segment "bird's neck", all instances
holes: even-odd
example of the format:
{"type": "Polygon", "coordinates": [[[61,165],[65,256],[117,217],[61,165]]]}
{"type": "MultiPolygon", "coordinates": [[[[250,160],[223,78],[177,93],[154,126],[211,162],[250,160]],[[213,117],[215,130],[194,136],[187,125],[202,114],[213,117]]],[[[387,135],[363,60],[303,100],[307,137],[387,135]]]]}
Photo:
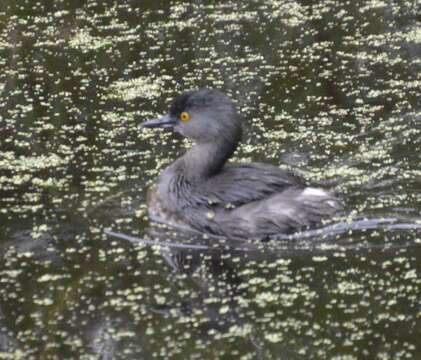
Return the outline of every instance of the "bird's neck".
{"type": "Polygon", "coordinates": [[[211,143],[196,144],[190,149],[174,164],[178,170],[182,172],[186,180],[193,183],[202,181],[220,172],[220,171],[226,162],[232,155],[237,147],[237,143],[230,143],[222,140],[216,140],[211,143]]]}
{"type": "Polygon", "coordinates": [[[178,211],[180,207],[191,206],[195,201],[195,188],[200,192],[200,184],[220,172],[225,163],[235,150],[238,142],[230,143],[219,140],[213,143],[197,144],[192,147],[181,157],[165,169],[160,178],[159,187],[159,192],[162,196],[166,208],[174,212],[178,211]]]}

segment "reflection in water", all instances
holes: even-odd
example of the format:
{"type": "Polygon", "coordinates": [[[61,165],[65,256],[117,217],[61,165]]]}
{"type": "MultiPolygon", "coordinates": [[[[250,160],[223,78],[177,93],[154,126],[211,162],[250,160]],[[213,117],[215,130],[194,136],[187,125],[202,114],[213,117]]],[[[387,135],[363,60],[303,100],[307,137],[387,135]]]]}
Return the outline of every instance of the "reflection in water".
{"type": "Polygon", "coordinates": [[[44,359],[235,358],[348,359],[417,358],[421,334],[420,159],[421,148],[419,86],[420,33],[414,1],[384,2],[280,1],[226,2],[108,1],[66,1],[18,2],[3,0],[0,9],[0,358],[44,359]],[[136,118],[151,118],[168,107],[165,100],[184,90],[204,86],[219,88],[235,99],[246,120],[244,142],[235,155],[237,160],[266,162],[296,168],[311,183],[331,184],[346,202],[346,217],[319,232],[268,242],[226,242],[150,224],[145,209],[145,190],[168,163],[180,155],[183,140],[165,133],[154,134],[139,132],[136,118]]]}
{"type": "MultiPolygon", "coordinates": [[[[421,224],[411,223],[404,223],[394,218],[384,218],[382,219],[373,219],[357,220],[349,222],[339,222],[331,225],[287,235],[281,234],[277,235],[269,241],[276,242],[276,248],[285,254],[285,250],[291,249],[294,251],[304,248],[308,250],[314,251],[318,249],[323,250],[327,247],[331,250],[336,248],[345,246],[349,249],[360,249],[362,245],[353,239],[348,245],[344,245],[344,242],[340,240],[339,236],[343,234],[350,234],[354,231],[364,232],[368,230],[383,230],[389,232],[403,230],[408,230],[416,232],[421,231],[421,224]]],[[[178,242],[176,238],[178,234],[174,231],[169,234],[164,232],[171,241],[159,240],[163,237],[161,232],[152,232],[151,239],[141,238],[106,230],[107,235],[134,243],[145,245],[162,247],[174,249],[207,250],[211,251],[223,248],[229,250],[241,251],[245,252],[254,251],[262,251],[265,247],[266,241],[236,238],[229,238],[207,234],[201,234],[192,229],[186,229],[181,229],[188,238],[189,243],[178,242]]],[[[365,244],[365,248],[371,249],[385,247],[409,247],[416,244],[408,243],[400,244],[395,241],[393,244],[382,243],[380,244],[365,244]]],[[[349,240],[344,239],[346,243],[349,240]]]]}
{"type": "MultiPolygon", "coordinates": [[[[175,233],[173,229],[160,226],[152,226],[147,235],[151,240],[132,237],[119,233],[108,232],[110,236],[155,248],[171,270],[173,278],[181,277],[193,283],[198,294],[178,304],[168,301],[150,310],[168,319],[189,319],[200,314],[200,323],[195,327],[205,337],[210,334],[222,334],[242,337],[244,346],[258,356],[264,358],[269,354],[267,341],[289,345],[281,348],[284,354],[297,354],[313,338],[307,334],[324,333],[317,321],[318,316],[325,317],[326,313],[311,313],[307,319],[302,310],[337,311],[330,319],[340,330],[344,324],[359,332],[362,340],[372,334],[371,325],[361,328],[363,318],[356,317],[356,322],[348,320],[355,313],[366,313],[360,309],[356,312],[348,305],[359,299],[363,308],[368,308],[378,302],[379,308],[390,305],[387,301],[381,301],[375,293],[380,293],[395,281],[405,281],[416,274],[408,271],[399,279],[399,275],[388,284],[375,285],[372,281],[383,273],[386,268],[397,270],[390,259],[398,258],[412,247],[407,244],[364,244],[365,236],[354,234],[345,245],[345,237],[340,243],[332,239],[316,241],[296,238],[294,242],[252,243],[248,241],[211,239],[207,236],[197,236],[175,233]],[[278,326],[274,328],[262,324],[274,324],[278,326]],[[172,239],[169,243],[157,239],[172,239]],[[252,313],[252,323],[247,311],[252,313]],[[263,312],[263,319],[258,316],[263,312]]],[[[394,222],[386,221],[365,221],[360,224],[365,226],[376,223],[376,227],[380,232],[380,225],[394,222]]],[[[349,230],[356,228],[350,224],[349,230]]]]}

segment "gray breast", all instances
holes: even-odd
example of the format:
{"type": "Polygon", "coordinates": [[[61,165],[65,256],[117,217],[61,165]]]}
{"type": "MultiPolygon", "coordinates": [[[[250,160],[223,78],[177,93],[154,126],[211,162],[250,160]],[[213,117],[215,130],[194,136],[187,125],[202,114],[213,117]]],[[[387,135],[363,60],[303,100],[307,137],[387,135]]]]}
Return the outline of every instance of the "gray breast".
{"type": "Polygon", "coordinates": [[[183,226],[187,224],[194,229],[204,232],[232,237],[251,237],[264,238],[274,234],[294,232],[320,223],[322,219],[331,217],[341,207],[333,195],[322,189],[311,187],[307,187],[294,175],[271,165],[251,163],[252,164],[226,166],[219,174],[201,183],[191,184],[177,174],[164,172],[159,185],[159,206],[155,206],[156,214],[172,223],[177,222],[183,226]]]}

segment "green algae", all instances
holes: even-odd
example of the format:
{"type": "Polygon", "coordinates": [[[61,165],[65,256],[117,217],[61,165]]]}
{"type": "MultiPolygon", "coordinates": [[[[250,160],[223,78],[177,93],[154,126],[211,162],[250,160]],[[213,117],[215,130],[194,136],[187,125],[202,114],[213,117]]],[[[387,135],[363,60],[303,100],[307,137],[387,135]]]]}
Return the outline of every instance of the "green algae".
{"type": "Polygon", "coordinates": [[[182,90],[204,86],[221,88],[235,100],[245,118],[245,137],[234,157],[238,161],[265,161],[301,172],[309,182],[327,183],[345,199],[347,223],[362,217],[396,217],[419,225],[421,208],[420,181],[419,29],[414,1],[310,2],[261,0],[245,3],[117,2],[10,2],[0,5],[0,285],[0,358],[79,358],[84,359],[107,358],[289,358],[352,359],[415,358],[419,352],[420,322],[420,234],[418,229],[349,231],[329,241],[321,237],[318,244],[258,244],[249,251],[179,251],[156,245],[134,244],[108,237],[103,231],[108,228],[141,237],[187,242],[188,236],[147,223],[145,191],[162,169],[189,144],[168,133],[139,131],[139,122],[165,112],[172,97],[182,90]]]}

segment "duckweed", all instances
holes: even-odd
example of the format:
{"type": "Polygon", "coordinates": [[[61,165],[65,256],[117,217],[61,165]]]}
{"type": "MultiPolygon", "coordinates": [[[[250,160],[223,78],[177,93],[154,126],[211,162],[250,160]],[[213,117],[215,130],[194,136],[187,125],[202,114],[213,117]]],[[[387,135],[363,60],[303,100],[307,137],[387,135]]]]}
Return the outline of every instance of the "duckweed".
{"type": "Polygon", "coordinates": [[[415,359],[420,355],[421,319],[421,234],[420,155],[421,151],[420,104],[419,15],[413,1],[308,1],[283,0],[174,2],[96,1],[2,1],[0,14],[0,359],[162,359],[276,359],[281,358],[314,359],[415,359]],[[338,220],[346,230],[269,243],[220,241],[150,223],[146,210],[146,190],[163,168],[190,144],[169,133],[140,131],[139,122],[166,111],[171,98],[180,91],[204,86],[220,88],[234,99],[244,117],[244,141],[235,154],[235,161],[264,161],[299,172],[307,181],[331,188],[344,199],[345,211],[338,220]],[[132,241],[107,236],[107,229],[131,236],[132,241]],[[366,228],[352,227],[357,221],[365,221],[366,228]]]}

